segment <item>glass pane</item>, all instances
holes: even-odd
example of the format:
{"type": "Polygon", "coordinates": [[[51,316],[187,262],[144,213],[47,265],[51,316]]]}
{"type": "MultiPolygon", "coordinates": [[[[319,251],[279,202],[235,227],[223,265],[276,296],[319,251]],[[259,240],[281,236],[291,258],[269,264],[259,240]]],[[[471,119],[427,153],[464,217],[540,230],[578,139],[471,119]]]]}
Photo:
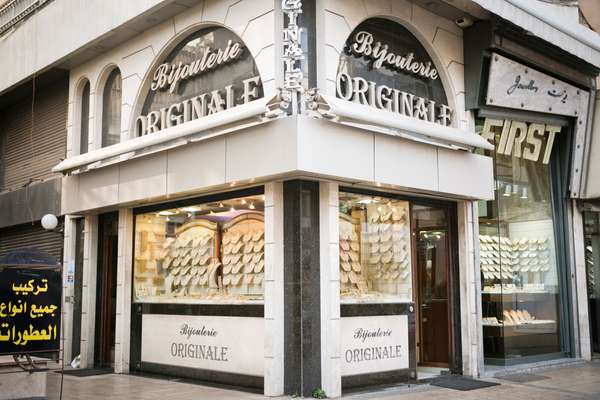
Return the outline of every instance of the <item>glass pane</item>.
{"type": "Polygon", "coordinates": [[[412,296],[409,202],[375,196],[362,195],[340,192],[339,236],[340,246],[340,286],[342,301],[352,302],[357,301],[375,302],[384,301],[410,301],[412,296]]]}
{"type": "Polygon", "coordinates": [[[416,265],[419,312],[420,351],[419,358],[420,363],[440,366],[448,363],[449,359],[448,281],[449,253],[448,226],[447,210],[427,206],[413,205],[412,215],[416,237],[416,265]]]}
{"type": "Polygon", "coordinates": [[[109,146],[120,142],[121,126],[121,94],[122,88],[121,75],[119,70],[115,68],[110,74],[108,78],[104,89],[103,96],[102,127],[102,147],[109,146]]]}
{"type": "MultiPolygon", "coordinates": [[[[495,201],[481,202],[479,207],[481,276],[483,284],[482,304],[485,357],[491,362],[495,359],[513,359],[528,356],[561,352],[559,309],[559,281],[554,219],[550,167],[541,157],[534,161],[525,158],[518,152],[508,155],[495,152],[494,156],[496,184],[495,201]]],[[[496,145],[501,141],[502,125],[494,132],[496,145]]],[[[530,143],[525,143],[523,149],[529,149],[530,143]]]]}
{"type": "Polygon", "coordinates": [[[140,214],[136,216],[134,259],[134,286],[136,302],[185,302],[204,301],[243,302],[263,299],[264,243],[264,197],[258,195],[140,214]]]}
{"type": "Polygon", "coordinates": [[[80,154],[88,153],[89,129],[89,111],[90,89],[90,85],[87,81],[82,92],[81,103],[81,117],[80,134],[80,154]]]}

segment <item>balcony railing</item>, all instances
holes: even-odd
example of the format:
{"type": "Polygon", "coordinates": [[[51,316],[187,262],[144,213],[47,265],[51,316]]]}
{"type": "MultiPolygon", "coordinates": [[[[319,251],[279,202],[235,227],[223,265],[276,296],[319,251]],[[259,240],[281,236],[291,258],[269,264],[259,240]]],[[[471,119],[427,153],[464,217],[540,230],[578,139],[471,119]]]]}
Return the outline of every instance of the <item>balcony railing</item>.
{"type": "Polygon", "coordinates": [[[12,28],[52,0],[10,0],[0,6],[0,36],[7,32],[12,28]]]}

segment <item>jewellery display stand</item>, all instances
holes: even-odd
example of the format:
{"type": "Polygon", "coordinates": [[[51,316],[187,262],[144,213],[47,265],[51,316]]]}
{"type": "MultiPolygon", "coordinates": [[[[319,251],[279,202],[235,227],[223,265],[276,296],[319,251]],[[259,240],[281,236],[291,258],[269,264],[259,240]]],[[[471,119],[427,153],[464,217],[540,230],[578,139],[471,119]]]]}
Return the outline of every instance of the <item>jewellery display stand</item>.
{"type": "Polygon", "coordinates": [[[152,231],[137,230],[136,246],[140,246],[138,254],[136,249],[136,269],[135,280],[137,289],[143,292],[144,288],[152,288],[153,292],[148,295],[159,297],[204,296],[216,290],[216,284],[210,284],[215,281],[216,272],[219,265],[215,252],[216,232],[217,224],[206,220],[196,220],[183,225],[176,230],[175,236],[160,240],[151,240],[156,237],[164,238],[164,232],[161,236],[152,231]],[[147,274],[143,274],[145,264],[147,274]],[[145,247],[148,251],[144,252],[145,247]],[[148,256],[142,259],[147,254],[148,256]]]}
{"type": "Polygon", "coordinates": [[[387,204],[373,203],[352,211],[351,215],[340,213],[339,222],[340,237],[339,244],[341,296],[348,301],[375,300],[380,300],[386,297],[412,299],[410,226],[408,202],[400,201],[388,201],[387,204]]]}
{"type": "Polygon", "coordinates": [[[222,235],[222,259],[223,267],[220,281],[225,293],[229,295],[242,295],[246,297],[255,297],[262,298],[263,291],[264,269],[265,262],[264,257],[264,216],[260,213],[245,213],[223,224],[222,235]]]}
{"type": "Polygon", "coordinates": [[[362,266],[360,256],[360,219],[354,218],[345,214],[340,214],[339,226],[340,232],[340,247],[339,251],[340,261],[340,272],[341,296],[349,296],[363,294],[368,291],[367,283],[362,273],[362,266]]]}
{"type": "Polygon", "coordinates": [[[390,202],[386,205],[378,205],[372,204],[367,207],[367,216],[368,220],[367,229],[363,234],[366,238],[365,243],[367,249],[365,253],[369,267],[369,280],[372,285],[372,289],[376,291],[394,295],[403,295],[410,298],[412,286],[411,277],[411,258],[410,235],[409,211],[407,202],[390,202]]]}
{"type": "Polygon", "coordinates": [[[484,344],[489,363],[508,364],[510,359],[544,352],[558,345],[557,324],[555,317],[558,295],[550,290],[546,284],[545,274],[550,273],[551,257],[551,240],[546,237],[510,238],[502,236],[481,234],[480,238],[480,258],[483,287],[482,296],[482,317],[484,344]]]}

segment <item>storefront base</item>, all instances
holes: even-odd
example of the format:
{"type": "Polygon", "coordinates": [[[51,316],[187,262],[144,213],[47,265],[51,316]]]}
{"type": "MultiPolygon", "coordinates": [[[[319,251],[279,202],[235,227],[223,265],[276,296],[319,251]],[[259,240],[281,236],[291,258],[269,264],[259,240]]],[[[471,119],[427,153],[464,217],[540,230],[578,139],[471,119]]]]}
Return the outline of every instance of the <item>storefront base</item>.
{"type": "Polygon", "coordinates": [[[526,373],[533,373],[538,370],[556,367],[565,367],[565,366],[581,364],[585,362],[585,360],[578,358],[553,358],[555,359],[533,361],[510,365],[498,365],[486,364],[485,368],[481,373],[481,378],[492,378],[511,374],[526,373]]]}

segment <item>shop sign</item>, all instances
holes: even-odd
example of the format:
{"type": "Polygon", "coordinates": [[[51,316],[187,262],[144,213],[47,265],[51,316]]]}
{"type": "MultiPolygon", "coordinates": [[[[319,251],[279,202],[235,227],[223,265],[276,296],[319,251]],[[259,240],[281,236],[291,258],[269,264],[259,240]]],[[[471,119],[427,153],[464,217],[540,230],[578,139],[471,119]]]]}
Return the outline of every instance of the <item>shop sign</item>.
{"type": "Polygon", "coordinates": [[[142,318],[141,361],[160,364],[258,376],[264,376],[264,318],[238,317],[173,315],[144,314],[142,318]]]}
{"type": "Polygon", "coordinates": [[[497,133],[500,132],[497,140],[496,149],[497,154],[521,158],[535,162],[541,161],[544,165],[549,163],[556,136],[561,130],[561,126],[538,123],[531,123],[507,119],[498,119],[486,118],[481,135],[485,139],[493,143],[496,138],[497,133]]]}
{"type": "Polygon", "coordinates": [[[486,105],[503,107],[570,116],[577,116],[579,112],[587,106],[582,104],[581,90],[576,87],[500,55],[493,53],[491,58],[486,101],[486,105]]]}
{"type": "Polygon", "coordinates": [[[405,369],[409,368],[408,327],[408,317],[404,315],[389,315],[382,316],[345,317],[341,319],[342,351],[342,376],[356,375],[405,369]]]}
{"type": "Polygon", "coordinates": [[[45,268],[7,267],[0,270],[0,355],[12,355],[59,351],[60,345],[61,291],[61,277],[60,268],[45,268]]]}
{"type": "Polygon", "coordinates": [[[152,72],[150,85],[142,107],[141,115],[137,117],[135,124],[135,136],[141,136],[155,132],[247,103],[263,96],[262,82],[253,58],[248,50],[234,33],[222,27],[209,27],[201,30],[187,37],[152,72]]]}
{"type": "Polygon", "coordinates": [[[350,35],[345,45],[344,51],[340,59],[336,81],[336,97],[407,116],[447,126],[452,124],[452,110],[448,105],[447,98],[437,70],[431,58],[425,49],[407,29],[396,23],[382,18],[372,18],[361,23],[350,35]]]}

